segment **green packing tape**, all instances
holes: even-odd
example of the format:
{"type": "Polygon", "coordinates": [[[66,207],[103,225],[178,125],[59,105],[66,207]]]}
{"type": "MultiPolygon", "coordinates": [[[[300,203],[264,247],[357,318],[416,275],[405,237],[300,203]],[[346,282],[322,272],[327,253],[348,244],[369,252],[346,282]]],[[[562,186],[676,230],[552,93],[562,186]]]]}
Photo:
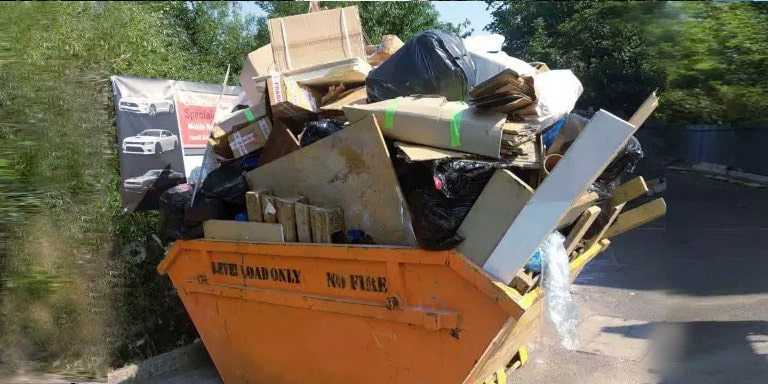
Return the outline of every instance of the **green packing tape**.
{"type": "Polygon", "coordinates": [[[401,97],[396,97],[384,111],[384,119],[383,128],[387,130],[393,130],[394,124],[394,119],[396,111],[397,105],[404,99],[401,97]]]}
{"type": "Polygon", "coordinates": [[[457,112],[451,117],[450,124],[451,147],[457,147],[461,146],[460,137],[460,133],[461,121],[463,110],[457,112]]]}
{"type": "Polygon", "coordinates": [[[256,119],[253,113],[250,109],[244,109],[243,115],[244,114],[249,123],[254,123],[256,119]]]}

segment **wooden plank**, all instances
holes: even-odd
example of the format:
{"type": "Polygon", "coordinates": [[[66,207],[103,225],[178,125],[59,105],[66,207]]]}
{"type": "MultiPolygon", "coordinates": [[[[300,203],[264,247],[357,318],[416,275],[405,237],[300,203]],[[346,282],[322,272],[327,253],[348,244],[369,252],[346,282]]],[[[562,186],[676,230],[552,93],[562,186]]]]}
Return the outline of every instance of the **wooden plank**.
{"type": "Polygon", "coordinates": [[[611,197],[611,205],[613,206],[630,201],[647,193],[649,189],[643,177],[639,176],[622,184],[613,191],[611,197]]]}
{"type": "Polygon", "coordinates": [[[586,209],[595,204],[599,197],[599,195],[595,192],[588,192],[581,195],[569,208],[565,216],[560,221],[556,227],[558,229],[562,229],[571,225],[584,213],[586,209]]]}
{"type": "Polygon", "coordinates": [[[261,195],[262,200],[263,218],[264,222],[269,223],[278,223],[276,214],[277,213],[274,200],[274,196],[266,194],[261,195]]]}
{"type": "Polygon", "coordinates": [[[624,207],[627,203],[622,203],[613,207],[611,213],[609,220],[605,223],[600,231],[589,241],[585,247],[585,249],[588,249],[603,239],[605,234],[609,228],[616,220],[624,207]]]}
{"type": "Polygon", "coordinates": [[[255,222],[244,222],[225,220],[208,220],[203,223],[204,235],[206,239],[237,241],[262,242],[283,242],[284,240],[282,225],[278,224],[255,222]]]}
{"type": "Polygon", "coordinates": [[[262,195],[270,193],[266,190],[258,190],[256,191],[249,191],[245,194],[247,210],[248,219],[252,222],[264,222],[263,216],[262,195]]]}
{"type": "Polygon", "coordinates": [[[311,226],[309,206],[303,203],[297,202],[294,206],[295,216],[296,220],[297,234],[297,238],[298,242],[305,243],[312,243],[311,226]]]}
{"type": "Polygon", "coordinates": [[[311,235],[314,243],[332,243],[332,235],[344,229],[343,220],[343,212],[339,209],[331,209],[313,206],[309,206],[311,229],[311,235]]]}
{"type": "Polygon", "coordinates": [[[628,122],[637,128],[641,126],[653,112],[657,108],[659,100],[654,90],[638,109],[629,120],[628,122]]]}
{"type": "Polygon", "coordinates": [[[370,235],[376,244],[413,246],[417,245],[411,222],[411,215],[395,174],[385,143],[375,119],[371,114],[336,133],[251,171],[246,174],[250,189],[269,188],[278,196],[304,195],[315,205],[326,207],[338,207],[343,209],[344,221],[349,228],[359,229],[370,235]]]}
{"type": "Polygon", "coordinates": [[[510,226],[499,243],[483,266],[486,271],[503,282],[508,283],[565,215],[569,208],[586,189],[603,171],[636,130],[634,126],[601,109],[594,116],[554,169],[544,180],[510,226]]]}
{"type": "Polygon", "coordinates": [[[570,256],[570,255],[576,248],[578,244],[582,239],[589,228],[597,218],[601,211],[600,207],[594,206],[589,208],[583,213],[574,226],[566,239],[564,244],[566,251],[566,255],[570,256]]]}
{"type": "Polygon", "coordinates": [[[307,201],[306,197],[300,196],[296,196],[287,198],[275,197],[274,199],[278,223],[283,224],[284,236],[286,242],[296,242],[298,241],[295,211],[295,203],[299,202],[302,203],[306,203],[307,201]]]}
{"type": "Polygon", "coordinates": [[[604,237],[609,238],[638,227],[665,215],[666,213],[666,203],[662,197],[633,209],[619,215],[616,221],[605,233],[604,237]]]}
{"type": "Polygon", "coordinates": [[[465,239],[456,249],[478,265],[483,265],[496,247],[515,218],[534,193],[533,189],[511,172],[507,170],[495,170],[495,172],[483,190],[456,232],[465,239]]]}

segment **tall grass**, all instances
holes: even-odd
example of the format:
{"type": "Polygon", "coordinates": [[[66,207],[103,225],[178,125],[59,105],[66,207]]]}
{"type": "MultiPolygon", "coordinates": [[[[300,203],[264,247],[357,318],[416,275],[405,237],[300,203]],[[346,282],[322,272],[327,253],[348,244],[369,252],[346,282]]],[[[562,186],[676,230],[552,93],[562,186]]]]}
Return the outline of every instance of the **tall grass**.
{"type": "Polygon", "coordinates": [[[144,358],[186,342],[195,334],[169,284],[153,271],[163,252],[149,239],[157,224],[157,213],[123,214],[119,189],[120,184],[115,125],[109,75],[125,73],[148,77],[199,80],[192,56],[175,47],[176,38],[164,28],[164,19],[153,7],[135,3],[16,3],[4,6],[0,15],[0,346],[0,375],[23,370],[49,370],[80,376],[104,376],[110,366],[122,365],[126,360],[144,358]],[[134,243],[148,250],[148,258],[138,263],[125,255],[122,249],[134,243]]]}

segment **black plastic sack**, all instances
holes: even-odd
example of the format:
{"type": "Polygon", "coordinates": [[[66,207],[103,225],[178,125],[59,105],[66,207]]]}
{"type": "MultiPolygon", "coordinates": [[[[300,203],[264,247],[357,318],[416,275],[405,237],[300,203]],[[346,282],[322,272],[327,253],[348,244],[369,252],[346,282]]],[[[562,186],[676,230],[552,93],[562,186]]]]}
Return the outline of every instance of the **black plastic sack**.
{"type": "MultiPolygon", "coordinates": [[[[637,163],[644,155],[640,142],[635,136],[632,136],[624,147],[598,178],[596,182],[608,187],[613,184],[627,174],[632,173],[635,169],[637,163]]],[[[606,192],[612,192],[613,188],[606,192]]]]}
{"type": "Polygon", "coordinates": [[[458,160],[438,160],[431,162],[407,163],[401,159],[395,159],[395,166],[401,186],[404,191],[414,218],[414,229],[420,247],[429,250],[444,250],[453,249],[464,240],[456,231],[466,216],[494,172],[496,166],[492,163],[458,160]]]}
{"type": "Polygon", "coordinates": [[[304,147],[343,129],[340,125],[330,120],[325,119],[323,120],[308,122],[305,127],[300,143],[301,147],[304,147]]]}
{"type": "Polygon", "coordinates": [[[159,230],[161,239],[165,242],[169,240],[199,238],[203,236],[201,227],[197,229],[195,225],[189,226],[185,218],[185,212],[191,201],[194,186],[189,184],[181,184],[165,191],[159,198],[160,226],[159,230]]]}
{"type": "Polygon", "coordinates": [[[246,210],[245,194],[248,190],[247,182],[243,173],[243,169],[236,164],[222,164],[221,166],[208,174],[199,190],[199,194],[205,197],[222,201],[232,213],[232,218],[236,214],[246,210]]]}
{"type": "Polygon", "coordinates": [[[456,35],[436,30],[428,30],[415,36],[378,67],[371,71],[366,79],[367,95],[370,103],[399,97],[420,94],[445,96],[450,102],[463,100],[468,92],[475,84],[475,65],[465,48],[462,40],[456,35]]]}

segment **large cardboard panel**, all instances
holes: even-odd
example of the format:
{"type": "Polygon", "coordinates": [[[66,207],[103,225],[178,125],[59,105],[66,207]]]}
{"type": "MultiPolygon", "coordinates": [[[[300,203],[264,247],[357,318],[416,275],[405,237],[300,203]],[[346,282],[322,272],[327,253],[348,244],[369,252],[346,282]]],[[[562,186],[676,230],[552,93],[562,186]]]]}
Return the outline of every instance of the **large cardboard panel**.
{"type": "Polygon", "coordinates": [[[500,159],[502,127],[506,120],[506,115],[492,112],[482,112],[470,107],[462,102],[448,102],[444,97],[405,97],[369,104],[348,105],[342,108],[349,121],[355,121],[372,113],[376,116],[383,133],[388,138],[429,146],[471,153],[500,159]]]}
{"type": "Polygon", "coordinates": [[[269,44],[249,53],[244,61],[243,68],[240,75],[240,82],[244,91],[253,105],[263,100],[265,91],[264,82],[254,80],[254,77],[267,75],[269,71],[275,69],[274,60],[272,53],[272,48],[270,44],[269,44]]]}
{"type": "Polygon", "coordinates": [[[282,18],[270,19],[268,25],[272,50],[277,70],[284,71],[342,59],[354,57],[365,58],[365,46],[362,28],[357,6],[353,6],[291,16],[282,18]]]}
{"type": "Polygon", "coordinates": [[[300,195],[305,196],[314,204],[329,208],[336,207],[344,210],[344,221],[347,228],[364,230],[378,244],[416,246],[416,240],[411,223],[410,213],[395,175],[384,140],[374,117],[370,115],[334,134],[249,172],[246,176],[251,189],[270,189],[277,196],[300,195]]]}
{"type": "Polygon", "coordinates": [[[547,176],[526,205],[517,216],[483,267],[490,274],[504,282],[508,283],[524,265],[541,243],[564,216],[572,204],[601,173],[636,130],[636,127],[604,110],[600,110],[594,116],[552,172],[547,176]]]}
{"type": "Polygon", "coordinates": [[[457,248],[459,252],[479,265],[483,265],[496,247],[516,217],[534,193],[533,189],[508,170],[499,169],[495,172],[458,229],[457,233],[465,239],[457,248]]]}

